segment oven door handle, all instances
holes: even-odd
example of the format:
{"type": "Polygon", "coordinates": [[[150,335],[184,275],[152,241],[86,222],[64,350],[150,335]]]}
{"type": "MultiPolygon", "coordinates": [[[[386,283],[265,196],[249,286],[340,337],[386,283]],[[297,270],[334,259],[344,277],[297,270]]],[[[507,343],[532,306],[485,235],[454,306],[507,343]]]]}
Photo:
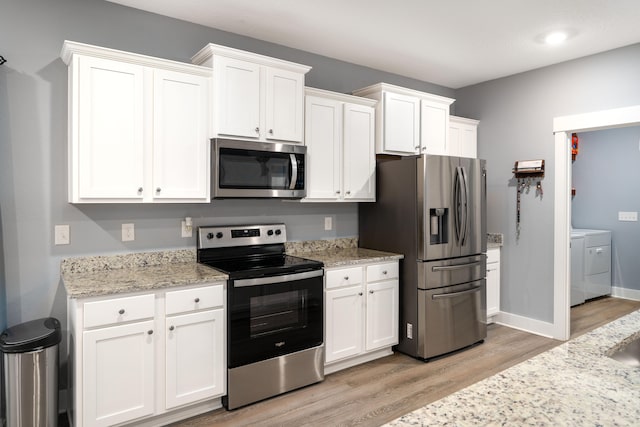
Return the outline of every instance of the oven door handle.
{"type": "Polygon", "coordinates": [[[233,287],[237,288],[240,287],[256,286],[260,285],[280,283],[288,282],[323,276],[324,271],[321,269],[305,272],[274,276],[265,277],[250,279],[241,279],[233,280],[233,287]]]}

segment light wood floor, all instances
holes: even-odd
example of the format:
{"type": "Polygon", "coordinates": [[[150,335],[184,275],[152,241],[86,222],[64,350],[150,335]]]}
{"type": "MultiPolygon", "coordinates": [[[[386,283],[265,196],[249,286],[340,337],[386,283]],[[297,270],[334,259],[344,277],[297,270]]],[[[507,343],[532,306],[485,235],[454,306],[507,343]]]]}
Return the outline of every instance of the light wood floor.
{"type": "MultiPolygon", "coordinates": [[[[221,426],[378,426],[490,376],[556,346],[562,342],[497,325],[489,325],[487,338],[483,344],[438,360],[425,363],[399,353],[326,376],[323,382],[232,411],[222,409],[175,424],[184,427],[221,426]]],[[[611,298],[603,298],[572,308],[571,313],[571,339],[575,337],[603,325],[640,308],[640,302],[611,298]]]]}

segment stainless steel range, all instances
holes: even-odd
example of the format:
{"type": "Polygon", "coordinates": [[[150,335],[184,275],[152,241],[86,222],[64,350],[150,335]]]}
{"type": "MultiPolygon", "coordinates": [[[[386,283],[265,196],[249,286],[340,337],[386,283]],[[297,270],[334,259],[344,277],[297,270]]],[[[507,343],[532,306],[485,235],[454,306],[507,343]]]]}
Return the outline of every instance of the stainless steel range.
{"type": "Polygon", "coordinates": [[[263,225],[214,226],[200,227],[198,233],[198,262],[211,266],[229,275],[227,295],[227,395],[222,399],[226,409],[234,409],[288,391],[324,380],[323,307],[323,263],[285,254],[286,230],[284,223],[263,225]]]}

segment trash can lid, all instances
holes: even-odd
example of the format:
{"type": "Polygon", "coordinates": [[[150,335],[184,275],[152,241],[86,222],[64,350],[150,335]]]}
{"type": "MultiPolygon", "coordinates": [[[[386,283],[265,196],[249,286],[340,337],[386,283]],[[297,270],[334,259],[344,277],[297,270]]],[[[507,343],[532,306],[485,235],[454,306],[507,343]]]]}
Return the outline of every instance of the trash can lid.
{"type": "Polygon", "coordinates": [[[54,318],[50,317],[34,320],[16,325],[5,330],[0,336],[0,350],[5,353],[17,353],[34,351],[52,346],[61,342],[61,331],[60,322],[54,318]]]}

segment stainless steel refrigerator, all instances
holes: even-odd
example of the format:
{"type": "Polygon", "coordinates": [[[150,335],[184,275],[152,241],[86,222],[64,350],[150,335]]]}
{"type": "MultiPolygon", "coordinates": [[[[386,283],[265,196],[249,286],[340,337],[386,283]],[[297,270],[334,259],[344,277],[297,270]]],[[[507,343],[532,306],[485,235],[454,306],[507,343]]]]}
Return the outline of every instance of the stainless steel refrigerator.
{"type": "Polygon", "coordinates": [[[422,155],[377,160],[377,203],[359,205],[359,246],[405,254],[401,264],[400,291],[400,339],[397,348],[401,352],[426,360],[481,342],[486,336],[486,171],[485,160],[444,156],[422,155]]]}

